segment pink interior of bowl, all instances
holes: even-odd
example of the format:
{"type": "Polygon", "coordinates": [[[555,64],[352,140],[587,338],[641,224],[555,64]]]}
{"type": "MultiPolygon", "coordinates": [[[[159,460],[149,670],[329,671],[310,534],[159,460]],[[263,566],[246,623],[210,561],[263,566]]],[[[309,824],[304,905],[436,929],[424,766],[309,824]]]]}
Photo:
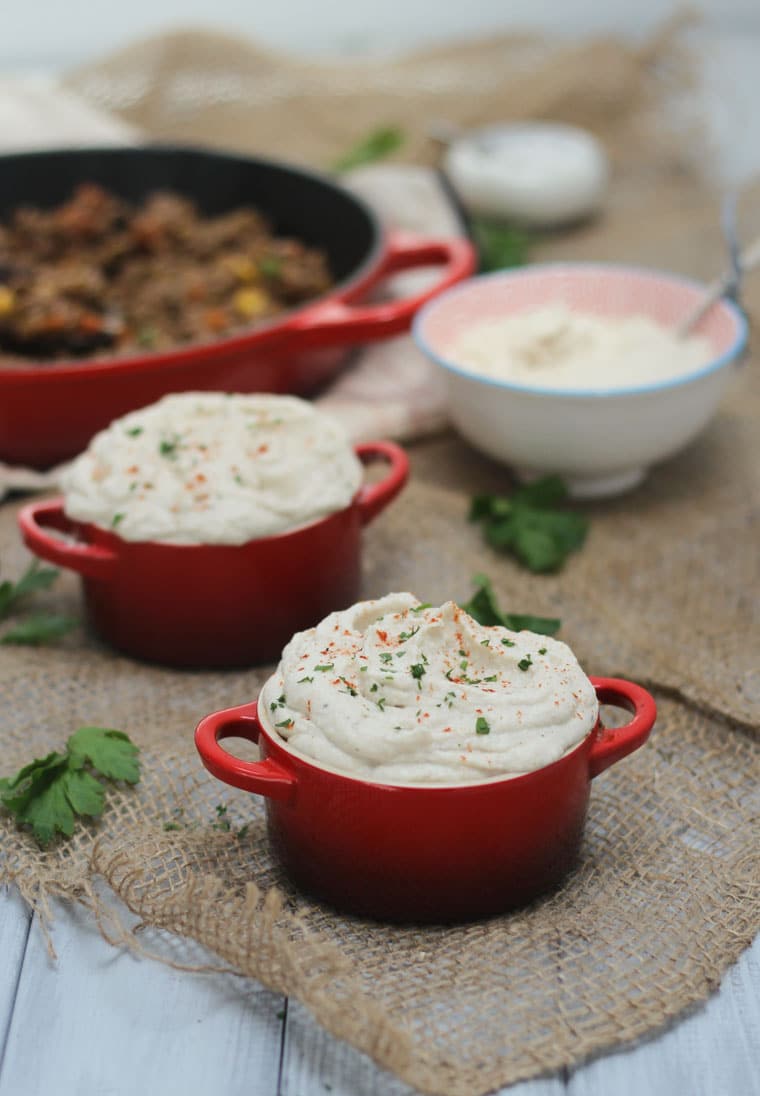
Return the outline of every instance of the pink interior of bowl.
{"type": "MultiPolygon", "coordinates": [[[[451,347],[464,331],[476,324],[559,304],[580,312],[608,317],[645,315],[663,326],[676,326],[702,297],[703,287],[675,276],[623,267],[568,264],[538,267],[475,278],[438,298],[422,312],[418,333],[431,352],[439,357],[451,359],[451,347]]],[[[742,322],[734,306],[720,301],[698,324],[693,332],[708,339],[717,359],[729,352],[740,337],[742,322]]]]}

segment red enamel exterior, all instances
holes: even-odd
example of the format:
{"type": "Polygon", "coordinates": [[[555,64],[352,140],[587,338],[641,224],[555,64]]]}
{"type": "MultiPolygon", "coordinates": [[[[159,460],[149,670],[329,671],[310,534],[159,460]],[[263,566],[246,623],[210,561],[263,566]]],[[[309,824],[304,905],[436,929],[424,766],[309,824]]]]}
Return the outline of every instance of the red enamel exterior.
{"type": "Polygon", "coordinates": [[[18,520],[25,543],[39,557],[82,574],[87,613],[95,630],[107,642],[130,656],[175,667],[236,667],[275,660],[294,632],[310,627],[332,611],[351,605],[359,595],[362,526],[372,520],[400,492],[408,476],[408,459],[401,448],[389,442],[374,442],[356,446],[356,453],[365,464],[378,459],[389,463],[388,473],[380,482],[363,486],[347,508],[292,531],[238,545],[178,545],[127,541],[97,526],[75,522],[65,516],[62,499],[32,503],[20,511],[18,520]],[[77,538],[73,544],[50,534],[53,529],[77,538]]]}
{"type": "Polygon", "coordinates": [[[495,914],[523,904],[557,886],[577,861],[583,832],[592,777],[645,743],[656,717],[655,701],[643,688],[623,680],[591,678],[601,702],[629,709],[634,717],[626,726],[607,730],[598,725],[577,748],[553,764],[519,777],[465,786],[380,785],[324,769],[296,755],[260,723],[256,702],[209,715],[196,728],[195,742],[205,767],[222,781],[267,798],[268,828],[272,847],[284,871],[299,888],[345,911],[386,920],[445,922],[495,914]],[[253,764],[230,755],[218,742],[231,736],[258,742],[262,760],[253,764]]]}
{"type": "Polygon", "coordinates": [[[240,335],[161,353],[93,361],[56,363],[0,371],[0,461],[38,468],[48,467],[82,452],[93,435],[126,412],[152,403],[169,392],[202,390],[307,394],[325,383],[343,365],[345,348],[406,332],[417,309],[434,295],[471,274],[475,264],[474,250],[467,239],[429,240],[406,232],[389,233],[367,272],[342,289],[271,324],[240,335]],[[435,265],[442,267],[440,279],[432,286],[408,298],[373,304],[356,304],[357,300],[401,270],[435,265]]]}

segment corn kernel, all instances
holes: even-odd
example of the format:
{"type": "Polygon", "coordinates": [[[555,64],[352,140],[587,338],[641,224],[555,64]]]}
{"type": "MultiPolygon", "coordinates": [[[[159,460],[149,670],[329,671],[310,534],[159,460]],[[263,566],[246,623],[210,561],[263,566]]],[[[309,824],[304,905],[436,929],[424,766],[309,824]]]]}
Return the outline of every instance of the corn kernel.
{"type": "Polygon", "coordinates": [[[266,312],[271,304],[271,300],[268,294],[257,288],[245,288],[237,291],[233,298],[233,306],[239,315],[246,319],[259,316],[266,312]]]}
{"type": "Polygon", "coordinates": [[[0,285],[0,315],[6,315],[13,309],[15,301],[15,294],[9,287],[0,285]]]}

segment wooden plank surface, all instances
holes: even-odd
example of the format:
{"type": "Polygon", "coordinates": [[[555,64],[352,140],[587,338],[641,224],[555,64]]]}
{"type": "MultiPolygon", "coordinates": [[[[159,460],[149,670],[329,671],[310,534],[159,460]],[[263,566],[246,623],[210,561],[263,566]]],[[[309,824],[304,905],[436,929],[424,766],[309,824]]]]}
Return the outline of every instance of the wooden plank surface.
{"type": "Polygon", "coordinates": [[[1,1068],[15,1002],[31,920],[31,916],[16,892],[0,887],[0,1070],[1,1068]]]}
{"type": "Polygon", "coordinates": [[[752,946],[726,975],[719,993],[711,997],[703,1007],[656,1039],[647,1041],[631,1051],[609,1055],[576,1072],[570,1079],[569,1096],[607,1096],[621,1094],[655,1096],[760,1096],[760,940],[759,936],[752,946]]]}
{"type": "MultiPolygon", "coordinates": [[[[305,1009],[251,983],[226,976],[177,972],[157,963],[117,951],[103,942],[86,911],[57,906],[54,940],[59,960],[51,964],[39,926],[34,923],[26,939],[30,919],[17,897],[0,894],[0,1033],[4,1034],[5,1052],[0,1065],[0,1096],[154,1096],[208,1096],[209,1092],[238,1096],[410,1096],[412,1091],[350,1047],[327,1036],[305,1009]]],[[[707,1005],[660,1037],[629,1051],[606,1056],[575,1072],[567,1083],[560,1077],[530,1081],[503,1091],[510,1096],[601,1096],[760,1096],[760,937],[727,976],[721,990],[707,1005]]]]}
{"type": "Polygon", "coordinates": [[[54,937],[58,963],[51,962],[39,927],[33,923],[25,952],[0,1075],[0,1096],[154,1096],[205,1096],[216,1091],[228,1096],[275,1096],[278,1087],[284,999],[249,982],[229,976],[190,974],[116,950],[103,941],[86,910],[57,906],[54,937]]]}

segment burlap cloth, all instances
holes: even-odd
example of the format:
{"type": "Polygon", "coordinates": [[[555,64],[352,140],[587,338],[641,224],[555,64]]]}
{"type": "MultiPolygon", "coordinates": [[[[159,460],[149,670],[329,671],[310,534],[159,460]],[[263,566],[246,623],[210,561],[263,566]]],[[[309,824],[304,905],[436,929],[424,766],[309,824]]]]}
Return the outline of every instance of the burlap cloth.
{"type": "MultiPolygon", "coordinates": [[[[588,508],[593,522],[587,544],[558,577],[531,576],[486,548],[465,518],[469,493],[509,488],[508,474],[447,435],[413,448],[413,482],[395,505],[366,532],[364,594],[409,588],[428,600],[467,597],[472,573],[486,570],[507,607],[562,616],[562,633],[591,672],[631,676],[654,689],[661,711],[649,746],[595,780],[581,866],[557,894],[524,911],[465,926],[399,929],[344,917],[295,894],[270,861],[261,804],[216,782],[202,770],[193,752],[192,731],[201,714],[253,698],[268,669],[239,673],[178,673],[141,665],[113,655],[82,630],[56,649],[1,649],[0,700],[6,770],[59,745],[82,722],[121,727],[141,745],[144,775],[139,787],[112,795],[102,823],[43,853],[4,818],[2,875],[45,915],[50,896],[60,895],[90,904],[112,937],[122,939],[96,894],[95,880],[102,876],[145,924],[177,933],[176,962],[183,962],[188,938],[211,948],[225,965],[305,1003],[323,1026],[424,1092],[474,1096],[525,1077],[577,1064],[591,1055],[646,1034],[703,1000],[760,928],[760,783],[759,562],[760,372],[757,360],[748,361],[710,429],[688,451],[659,469],[634,494],[588,508]],[[221,802],[228,803],[231,833],[213,828],[221,802]]],[[[722,262],[712,198],[692,175],[656,154],[622,177],[604,222],[541,245],[545,254],[628,259],[708,277],[722,262]]],[[[24,564],[14,525],[15,504],[0,508],[0,550],[4,572],[14,576],[24,564]]],[[[68,575],[41,602],[74,613],[80,608],[77,582],[68,575]]],[[[744,223],[760,223],[760,192],[745,205],[744,223]]],[[[760,286],[747,294],[749,311],[760,314],[760,286]]]]}

